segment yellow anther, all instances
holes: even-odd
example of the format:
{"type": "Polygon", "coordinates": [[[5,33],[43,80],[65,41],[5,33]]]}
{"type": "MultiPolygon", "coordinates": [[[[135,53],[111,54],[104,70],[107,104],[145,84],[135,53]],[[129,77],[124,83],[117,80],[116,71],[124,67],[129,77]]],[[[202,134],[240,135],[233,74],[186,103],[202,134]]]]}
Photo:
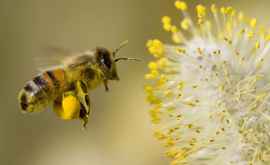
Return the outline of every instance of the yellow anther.
{"type": "Polygon", "coordinates": [[[152,70],[151,73],[156,79],[159,75],[158,71],[156,70],[152,70]]]}
{"type": "Polygon", "coordinates": [[[186,100],[188,101],[183,101],[184,104],[191,107],[195,107],[196,105],[196,103],[190,100],[186,100]]]}
{"type": "Polygon", "coordinates": [[[153,40],[148,40],[146,44],[147,49],[148,48],[152,46],[153,44],[153,40]]]}
{"type": "Polygon", "coordinates": [[[226,14],[226,10],[225,7],[221,7],[220,10],[220,11],[222,14],[226,14]]]}
{"type": "Polygon", "coordinates": [[[182,40],[181,39],[180,35],[176,33],[173,33],[172,36],[172,40],[177,44],[181,43],[182,40]]]}
{"type": "Polygon", "coordinates": [[[177,27],[173,25],[171,27],[171,32],[174,33],[178,32],[179,31],[177,27]]]}
{"type": "Polygon", "coordinates": [[[151,119],[154,124],[158,124],[160,121],[160,108],[158,107],[156,107],[154,108],[149,111],[151,119]]]}
{"type": "Polygon", "coordinates": [[[153,70],[152,69],[151,74],[154,78],[157,78],[159,76],[159,72],[157,70],[153,70]]]}
{"type": "Polygon", "coordinates": [[[163,133],[162,132],[157,130],[157,131],[154,132],[154,138],[155,136],[158,140],[162,140],[166,138],[167,136],[163,133]]]}
{"type": "Polygon", "coordinates": [[[144,88],[144,90],[146,93],[150,93],[149,94],[153,92],[153,87],[149,85],[145,85],[144,88]]]}
{"type": "Polygon", "coordinates": [[[212,27],[211,21],[207,21],[209,20],[205,21],[206,29],[207,27],[209,31],[212,27]]]}
{"type": "Polygon", "coordinates": [[[242,35],[247,31],[243,28],[243,29],[240,30],[239,34],[242,35]]]}
{"type": "Polygon", "coordinates": [[[200,4],[196,6],[197,14],[198,18],[202,18],[205,17],[206,13],[206,9],[205,6],[204,6],[200,4]]]}
{"type": "Polygon", "coordinates": [[[265,26],[261,25],[259,28],[259,35],[263,38],[265,38],[266,32],[266,30],[265,26]]]}
{"type": "Polygon", "coordinates": [[[238,16],[238,20],[241,21],[244,19],[244,14],[241,12],[239,12],[238,16]]]}
{"type": "Polygon", "coordinates": [[[172,24],[163,24],[163,29],[168,32],[171,31],[172,26],[170,25],[172,24]]]}
{"type": "Polygon", "coordinates": [[[160,77],[159,82],[158,80],[158,85],[159,87],[164,85],[168,80],[168,79],[163,73],[160,77]]]}
{"type": "Polygon", "coordinates": [[[177,165],[181,164],[182,160],[186,158],[187,154],[187,151],[184,149],[178,149],[176,150],[175,148],[175,151],[168,151],[168,153],[166,153],[169,157],[174,158],[174,162],[173,160],[170,165],[177,165]]]}
{"type": "Polygon", "coordinates": [[[162,18],[163,28],[165,31],[171,31],[172,26],[171,23],[171,18],[167,16],[163,16],[162,18]]]}
{"type": "Polygon", "coordinates": [[[167,58],[163,57],[164,58],[160,58],[157,62],[158,68],[165,68],[168,64],[169,62],[167,58]]]}
{"type": "Polygon", "coordinates": [[[175,141],[172,137],[168,137],[166,140],[165,146],[167,147],[171,147],[171,146],[175,145],[175,141]]]}
{"type": "Polygon", "coordinates": [[[149,40],[146,45],[148,47],[148,51],[155,57],[161,57],[163,55],[164,51],[164,47],[163,43],[159,40],[157,39],[153,39],[155,40],[149,40]]]}
{"type": "Polygon", "coordinates": [[[260,42],[258,40],[255,44],[255,48],[258,49],[260,48],[260,42]]]}
{"type": "Polygon", "coordinates": [[[183,81],[180,81],[177,86],[177,89],[181,91],[182,89],[183,91],[184,85],[185,85],[183,81]]]}
{"type": "Polygon", "coordinates": [[[156,70],[151,70],[151,72],[145,75],[145,79],[152,80],[150,79],[155,79],[159,76],[159,72],[156,70]]]}
{"type": "Polygon", "coordinates": [[[249,23],[251,24],[249,25],[253,28],[256,26],[257,22],[256,18],[252,18],[249,23]]]}
{"type": "Polygon", "coordinates": [[[152,94],[154,93],[148,93],[147,97],[147,101],[151,104],[155,105],[159,105],[161,102],[157,97],[152,94]]]}
{"type": "Polygon", "coordinates": [[[259,74],[257,75],[256,75],[255,79],[257,80],[255,81],[261,80],[265,77],[263,76],[265,75],[259,74]]]}
{"type": "Polygon", "coordinates": [[[162,23],[166,24],[167,23],[171,23],[171,18],[168,16],[163,16],[162,19],[162,23]]]}
{"type": "Polygon", "coordinates": [[[170,150],[166,152],[166,155],[170,158],[175,158],[176,156],[177,154],[178,156],[179,151],[177,149],[173,148],[171,149],[170,150]]]}
{"type": "Polygon", "coordinates": [[[157,70],[158,68],[158,66],[156,62],[149,62],[148,67],[150,70],[157,70]]]}
{"type": "Polygon", "coordinates": [[[262,58],[257,62],[256,63],[256,68],[257,70],[261,69],[261,68],[263,65],[264,59],[262,58]]]}
{"type": "Polygon", "coordinates": [[[152,75],[148,73],[149,74],[145,74],[144,78],[147,80],[153,79],[153,76],[152,75]]]}
{"type": "Polygon", "coordinates": [[[260,93],[256,95],[256,100],[260,101],[263,100],[264,100],[264,98],[269,94],[266,92],[262,92],[264,93],[260,93]]]}
{"type": "Polygon", "coordinates": [[[63,119],[68,119],[66,120],[74,118],[79,112],[80,108],[80,103],[76,97],[72,95],[67,95],[69,96],[64,97],[62,101],[62,108],[63,110],[62,115],[63,119]]]}
{"type": "Polygon", "coordinates": [[[234,13],[234,9],[233,8],[229,6],[229,8],[228,6],[225,10],[225,14],[232,15],[234,13]]]}
{"type": "Polygon", "coordinates": [[[206,8],[202,5],[200,4],[196,6],[197,15],[198,19],[198,24],[202,24],[204,22],[204,18],[206,15],[206,8]]]}
{"type": "Polygon", "coordinates": [[[177,9],[183,11],[187,10],[187,4],[185,2],[179,0],[175,1],[175,4],[174,4],[177,9]]]}
{"type": "Polygon", "coordinates": [[[181,28],[185,30],[188,30],[190,25],[190,19],[186,18],[182,20],[181,24],[181,28]]]}
{"type": "MultiPolygon", "coordinates": [[[[170,113],[174,113],[176,109],[174,106],[170,106],[172,107],[169,107],[165,110],[170,113]]],[[[174,94],[172,92],[172,90],[170,94],[174,94]]]]}
{"type": "Polygon", "coordinates": [[[270,34],[269,34],[265,36],[265,40],[268,41],[270,41],[270,34]]]}
{"type": "Polygon", "coordinates": [[[222,7],[220,8],[220,12],[225,15],[225,14],[228,15],[234,15],[235,13],[234,9],[233,8],[229,6],[230,7],[222,7]]]}
{"type": "Polygon", "coordinates": [[[217,9],[215,4],[212,4],[211,7],[212,14],[213,12],[214,14],[217,13],[217,9]]]}
{"type": "Polygon", "coordinates": [[[249,31],[247,34],[248,38],[252,38],[254,36],[254,32],[253,31],[249,31]]]}
{"type": "Polygon", "coordinates": [[[178,47],[180,48],[176,48],[176,52],[180,54],[180,55],[185,54],[186,54],[186,49],[184,48],[178,47]]]}
{"type": "Polygon", "coordinates": [[[173,94],[171,90],[165,90],[164,93],[165,97],[170,98],[172,95],[173,97],[173,94]]]}

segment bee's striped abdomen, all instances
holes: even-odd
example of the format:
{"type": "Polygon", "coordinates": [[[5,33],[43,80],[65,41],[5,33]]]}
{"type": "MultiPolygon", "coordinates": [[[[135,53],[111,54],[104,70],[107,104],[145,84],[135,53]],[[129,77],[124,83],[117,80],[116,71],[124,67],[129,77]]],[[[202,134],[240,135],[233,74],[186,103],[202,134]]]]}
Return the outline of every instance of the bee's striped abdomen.
{"type": "Polygon", "coordinates": [[[55,90],[60,90],[60,91],[64,89],[66,87],[66,83],[65,72],[63,69],[56,69],[54,70],[50,70],[46,72],[46,73],[51,80],[53,84],[52,84],[55,90]]]}
{"type": "Polygon", "coordinates": [[[65,82],[65,71],[62,69],[53,69],[55,70],[50,70],[46,71],[41,74],[36,76],[32,80],[27,82],[24,88],[20,91],[19,96],[19,100],[21,109],[25,112],[41,111],[48,107],[52,100],[56,98],[57,94],[64,90],[65,86],[66,86],[65,82]]]}

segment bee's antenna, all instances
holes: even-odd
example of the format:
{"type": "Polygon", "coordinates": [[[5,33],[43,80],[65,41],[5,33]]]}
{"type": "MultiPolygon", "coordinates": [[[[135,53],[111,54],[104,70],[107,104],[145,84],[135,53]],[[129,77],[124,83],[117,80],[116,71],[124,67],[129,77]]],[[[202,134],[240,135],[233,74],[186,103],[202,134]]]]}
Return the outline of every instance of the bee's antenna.
{"type": "Polygon", "coordinates": [[[116,62],[122,60],[128,60],[141,61],[141,59],[134,58],[120,57],[118,58],[117,58],[113,61],[116,62]]]}
{"type": "Polygon", "coordinates": [[[128,40],[123,41],[122,43],[120,43],[119,47],[115,49],[112,53],[113,57],[115,57],[117,52],[121,49],[128,44],[128,40]]]}

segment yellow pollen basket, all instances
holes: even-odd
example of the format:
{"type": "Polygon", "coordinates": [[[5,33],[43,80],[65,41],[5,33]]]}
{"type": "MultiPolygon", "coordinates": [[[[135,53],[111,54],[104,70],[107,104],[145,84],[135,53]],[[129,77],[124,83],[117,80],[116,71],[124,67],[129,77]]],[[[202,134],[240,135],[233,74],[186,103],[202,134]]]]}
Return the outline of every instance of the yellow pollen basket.
{"type": "Polygon", "coordinates": [[[67,95],[69,96],[64,96],[62,102],[62,111],[63,109],[61,116],[63,119],[68,120],[75,118],[78,116],[80,109],[80,103],[78,99],[75,96],[71,95],[67,95]]]}

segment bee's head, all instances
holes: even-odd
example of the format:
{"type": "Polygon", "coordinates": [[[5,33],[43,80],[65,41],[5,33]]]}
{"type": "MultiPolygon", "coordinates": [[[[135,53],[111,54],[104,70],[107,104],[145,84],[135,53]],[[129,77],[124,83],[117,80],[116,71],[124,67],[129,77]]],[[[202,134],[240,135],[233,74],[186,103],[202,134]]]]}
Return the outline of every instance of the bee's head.
{"type": "Polygon", "coordinates": [[[117,58],[116,57],[117,52],[124,46],[127,44],[127,41],[126,41],[121,44],[120,43],[120,47],[116,49],[112,52],[107,49],[103,47],[97,47],[96,50],[96,59],[99,66],[103,72],[104,75],[107,80],[119,80],[119,78],[116,67],[116,62],[120,61],[121,60],[137,60],[139,59],[121,57],[117,58]]]}
{"type": "Polygon", "coordinates": [[[117,71],[115,62],[113,58],[113,54],[107,49],[102,47],[97,47],[96,50],[96,58],[97,62],[103,73],[106,79],[111,80],[119,80],[118,74],[117,71]]]}

